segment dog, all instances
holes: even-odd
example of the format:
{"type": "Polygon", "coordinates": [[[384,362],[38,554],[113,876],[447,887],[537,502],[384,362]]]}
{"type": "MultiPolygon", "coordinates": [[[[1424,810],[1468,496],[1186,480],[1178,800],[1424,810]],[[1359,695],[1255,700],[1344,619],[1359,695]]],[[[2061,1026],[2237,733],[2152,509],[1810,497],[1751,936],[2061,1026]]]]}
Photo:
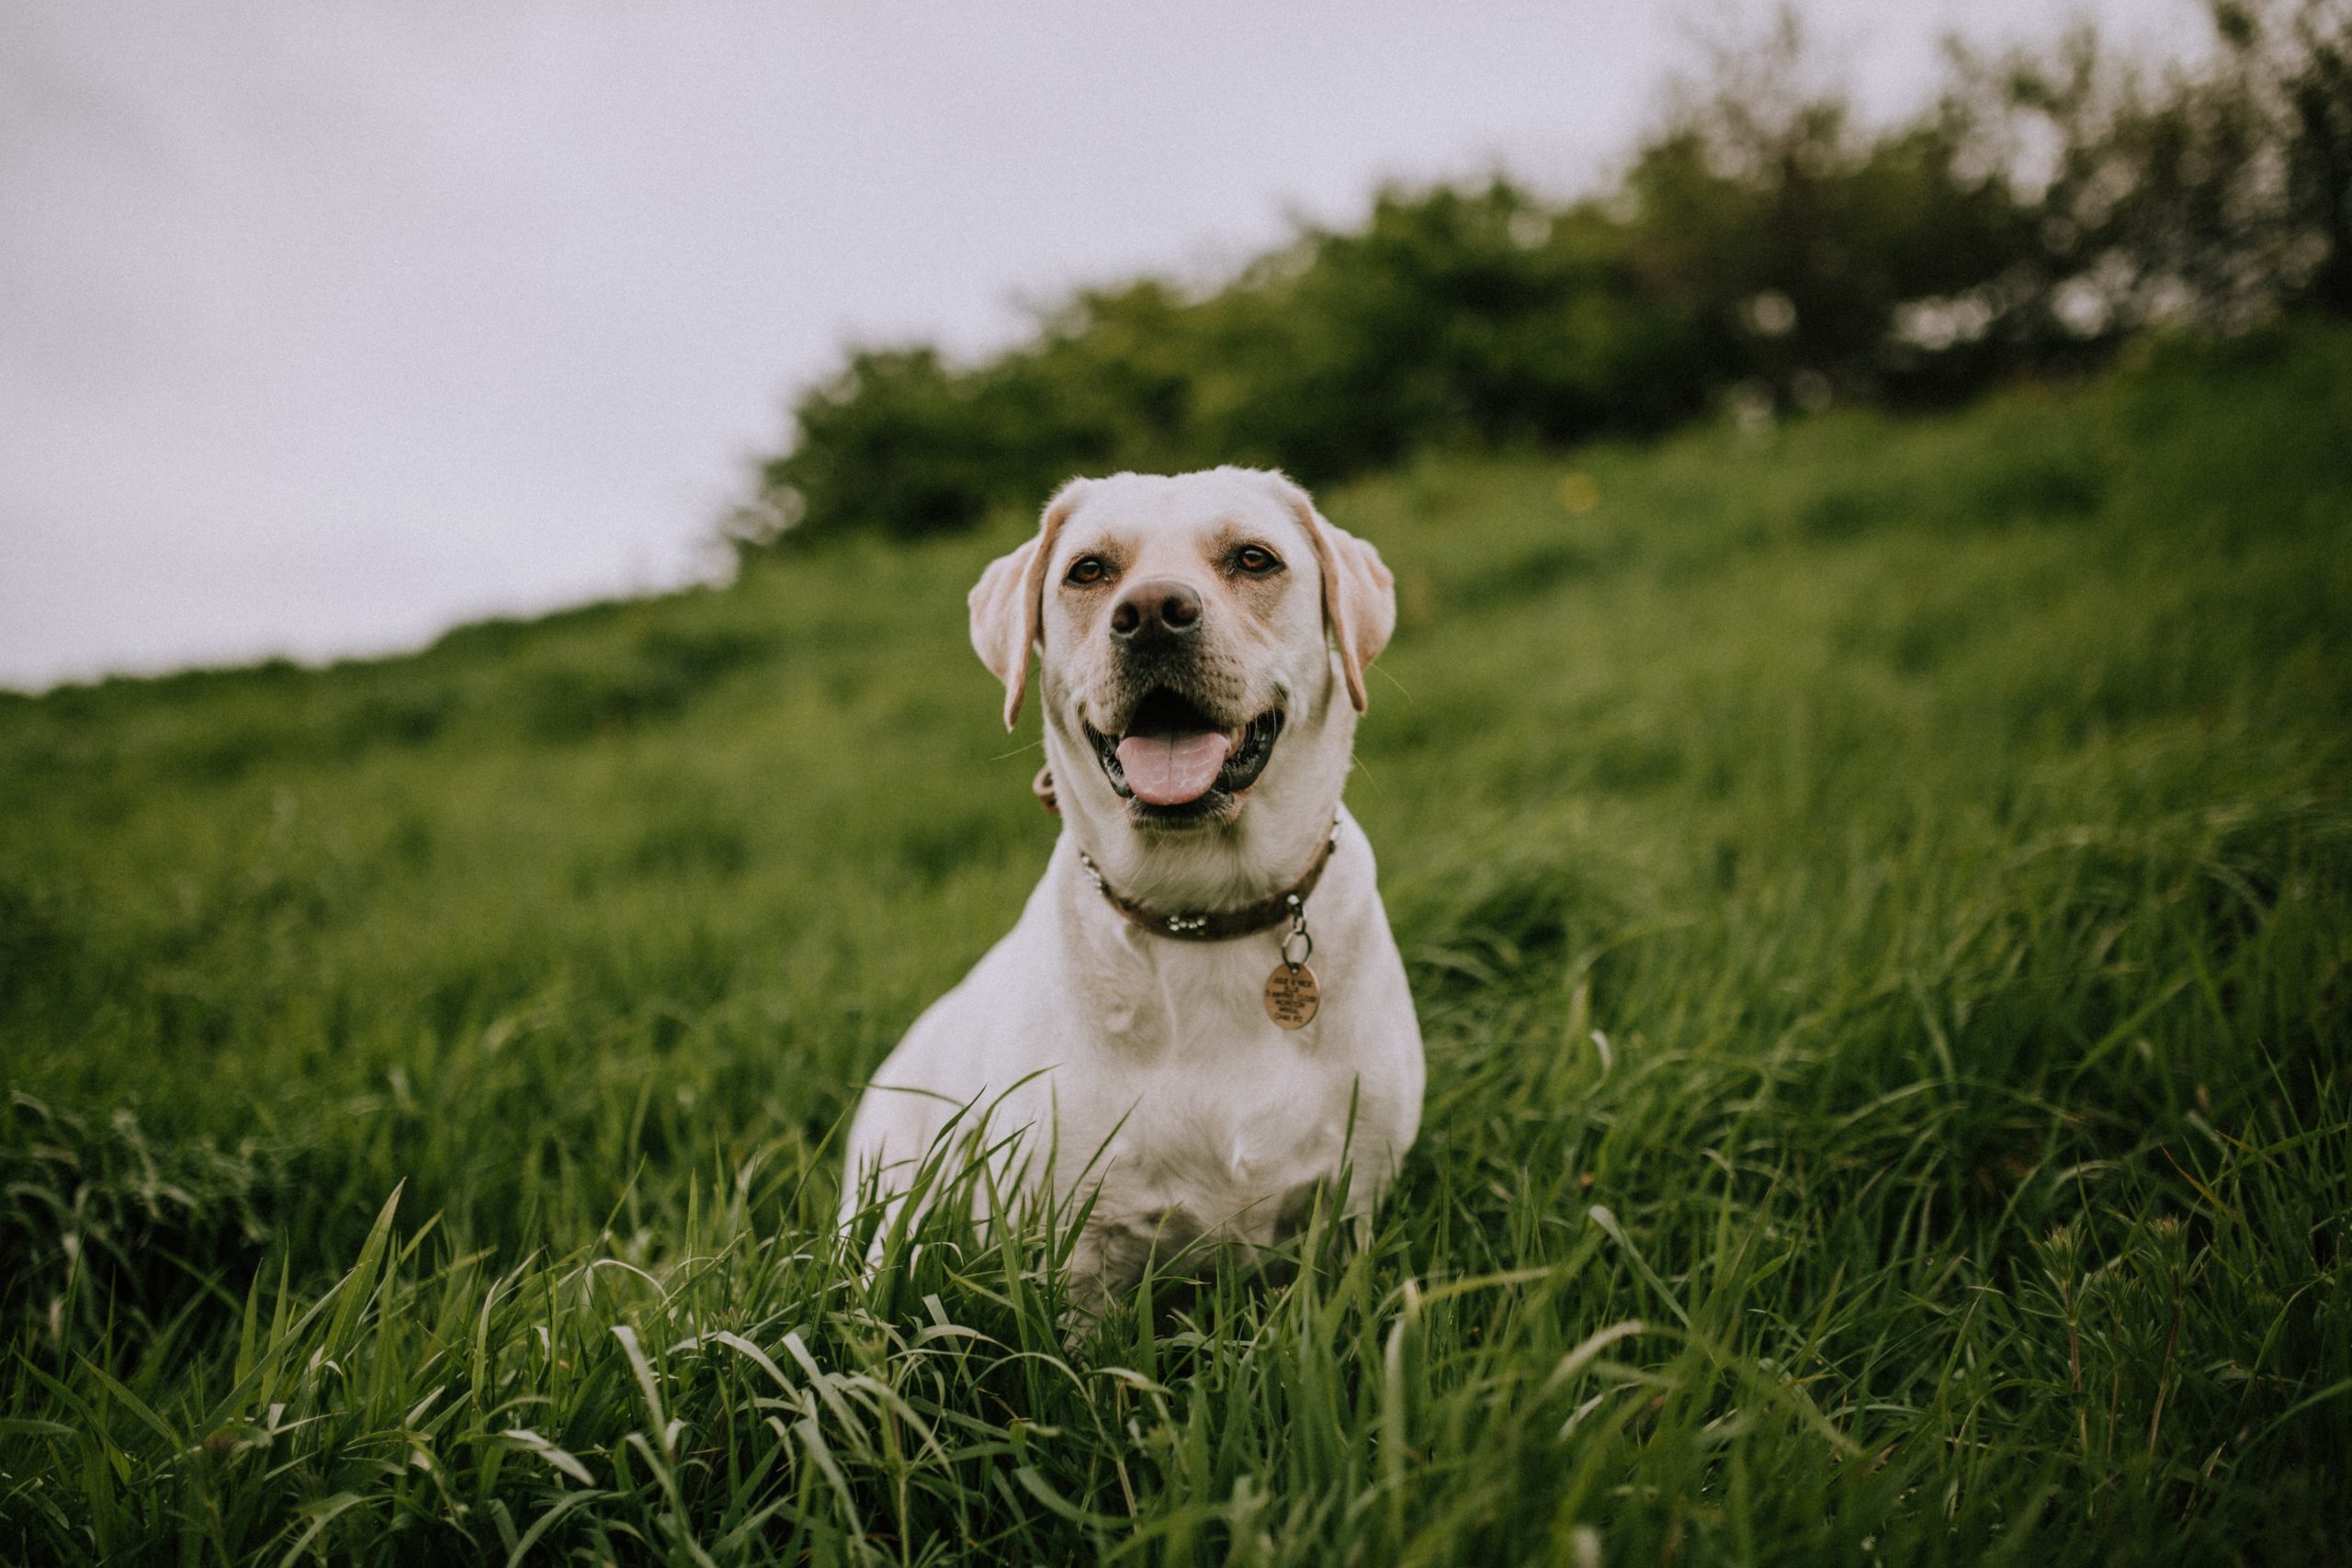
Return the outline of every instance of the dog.
{"type": "Polygon", "coordinates": [[[1361,1232],[1417,1134],[1425,1079],[1422,1043],[1404,966],[1376,887],[1374,852],[1340,799],[1370,666],[1396,625],[1393,577],[1373,547],[1327,522],[1305,491],[1279,473],[1227,467],[1204,472],[1073,479],[1049,501],[1034,538],[989,566],[969,596],[971,642],[1003,688],[1006,728],[1018,722],[1035,650],[1046,762],[1037,789],[1063,826],[1046,870],[1013,929],[916,1022],[871,1079],[850,1126],[844,1224],[874,1195],[900,1207],[942,1134],[991,1153],[1000,1200],[1051,1193],[1067,1213],[1091,1202],[1069,1264],[1072,1299],[1095,1308],[1131,1289],[1153,1257],[1228,1244],[1247,1258],[1296,1232],[1347,1170],[1342,1218],[1361,1232]]]}

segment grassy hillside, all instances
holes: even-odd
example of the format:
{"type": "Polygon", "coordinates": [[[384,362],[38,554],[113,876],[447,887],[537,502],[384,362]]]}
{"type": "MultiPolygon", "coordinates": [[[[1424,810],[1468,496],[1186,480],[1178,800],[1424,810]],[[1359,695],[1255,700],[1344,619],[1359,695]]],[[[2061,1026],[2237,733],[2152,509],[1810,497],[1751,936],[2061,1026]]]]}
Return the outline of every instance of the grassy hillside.
{"type": "Polygon", "coordinates": [[[1295,1281],[1170,1292],[1069,1346],[1036,1247],[980,1247],[945,1224],[865,1286],[830,1235],[835,1121],[902,1027],[1010,924],[1053,835],[964,633],[963,589],[1015,532],[900,550],[854,545],[757,568],[733,589],[462,630],[417,658],[313,671],[279,666],[0,700],[0,1558],[11,1561],[1313,1562],[2304,1561],[2341,1554],[2352,1401],[2352,336],[2306,328],[2226,351],[2159,350],[2092,389],[2028,389],[1932,423],[1854,412],[1556,459],[1432,461],[1323,498],[1397,567],[1403,619],[1376,678],[1351,800],[1374,839],[1430,1047],[1426,1130],[1367,1254],[1309,1238],[1295,1281]]]}

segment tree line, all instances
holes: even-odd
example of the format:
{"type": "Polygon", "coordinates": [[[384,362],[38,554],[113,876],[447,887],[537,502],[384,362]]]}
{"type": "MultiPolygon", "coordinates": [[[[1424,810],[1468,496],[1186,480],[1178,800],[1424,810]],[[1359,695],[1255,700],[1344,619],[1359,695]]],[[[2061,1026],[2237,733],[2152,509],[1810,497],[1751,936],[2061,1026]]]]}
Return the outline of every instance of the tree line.
{"type": "Polygon", "coordinates": [[[1841,90],[1814,86],[1801,29],[1785,17],[1761,46],[1724,51],[1700,85],[1681,85],[1611,189],[1554,201],[1509,178],[1382,191],[1357,227],[1309,228],[1209,289],[1153,276],[1081,291],[1041,315],[1028,340],[979,364],[957,364],[925,344],[859,347],[794,405],[790,435],[726,531],[745,552],[865,532],[907,538],[971,527],[1000,504],[1029,509],[1069,474],[1242,462],[1283,467],[1309,484],[1329,483],[1432,447],[1555,446],[1599,435],[1652,434],[1729,401],[1757,412],[1862,398],[1902,406],[1950,402],[2005,378],[2084,369],[2151,326],[2233,332],[2283,310],[2352,311],[2352,0],[2214,0],[2210,47],[2157,69],[2120,57],[2083,28],[2052,54],[1977,53],[1953,45],[1934,102],[1893,126],[1862,126],[1841,90]]]}

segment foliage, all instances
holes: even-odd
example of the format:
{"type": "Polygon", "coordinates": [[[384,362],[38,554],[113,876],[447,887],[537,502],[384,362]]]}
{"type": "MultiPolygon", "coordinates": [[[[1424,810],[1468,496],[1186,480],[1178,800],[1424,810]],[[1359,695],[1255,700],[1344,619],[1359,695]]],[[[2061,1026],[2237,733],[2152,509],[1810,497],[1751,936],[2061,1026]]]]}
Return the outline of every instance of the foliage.
{"type": "Polygon", "coordinates": [[[1939,101],[1904,124],[1860,127],[1838,88],[1813,81],[1795,26],[1722,53],[1705,87],[1689,87],[1611,191],[1561,205],[1499,176],[1479,186],[1385,190],[1356,229],[1304,229],[1291,243],[1207,291],[1152,279],[1087,290],[1043,316],[1031,340],[986,362],[960,367],[924,346],[867,347],[797,401],[789,447],[763,466],[760,498],[730,525],[744,548],[862,532],[908,538],[978,526],[992,507],[1029,510],[1071,473],[1257,462],[1323,485],[1431,449],[1557,447],[1602,434],[1656,434],[1727,398],[1758,412],[1860,398],[1911,405],[1950,401],[2016,375],[2091,367],[2150,326],[2240,331],[2282,306],[2352,309],[2352,14],[2340,0],[2256,6],[2217,0],[2212,57],[2151,76],[2078,32],[2057,61],[1959,54],[1939,101]]]}
{"type": "Polygon", "coordinates": [[[1016,915],[1052,835],[963,633],[962,591],[1011,533],[754,562],[736,587],[459,631],[420,657],[315,671],[279,666],[0,699],[0,1560],[14,1562],[2312,1562],[2343,1557],[2341,1480],[2352,1453],[2352,336],[2302,321],[2221,348],[2157,342],[2104,383],[2015,389],[1957,417],[1838,412],[1546,457],[1429,458],[1324,498],[1396,566],[1404,619],[1376,681],[1351,800],[1371,833],[1431,1048],[1427,1128],[1364,1249],[1311,1233],[1285,1277],[1156,1283],[1150,1301],[1072,1334],[1049,1246],[1064,1215],[988,1243],[944,1216],[861,1272],[864,1237],[834,1235],[835,1131],[864,1072],[1016,915]]]}

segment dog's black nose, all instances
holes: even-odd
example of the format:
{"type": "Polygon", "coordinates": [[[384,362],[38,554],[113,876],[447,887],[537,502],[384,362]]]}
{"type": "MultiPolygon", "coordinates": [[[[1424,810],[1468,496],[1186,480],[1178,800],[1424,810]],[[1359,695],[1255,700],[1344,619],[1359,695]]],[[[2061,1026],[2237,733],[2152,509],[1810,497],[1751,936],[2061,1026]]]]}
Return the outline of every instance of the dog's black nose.
{"type": "Polygon", "coordinates": [[[1197,630],[1204,607],[1199,593],[1189,585],[1170,578],[1142,581],[1128,589],[1114,606],[1109,622],[1113,637],[1125,643],[1141,643],[1190,637],[1197,630]]]}

